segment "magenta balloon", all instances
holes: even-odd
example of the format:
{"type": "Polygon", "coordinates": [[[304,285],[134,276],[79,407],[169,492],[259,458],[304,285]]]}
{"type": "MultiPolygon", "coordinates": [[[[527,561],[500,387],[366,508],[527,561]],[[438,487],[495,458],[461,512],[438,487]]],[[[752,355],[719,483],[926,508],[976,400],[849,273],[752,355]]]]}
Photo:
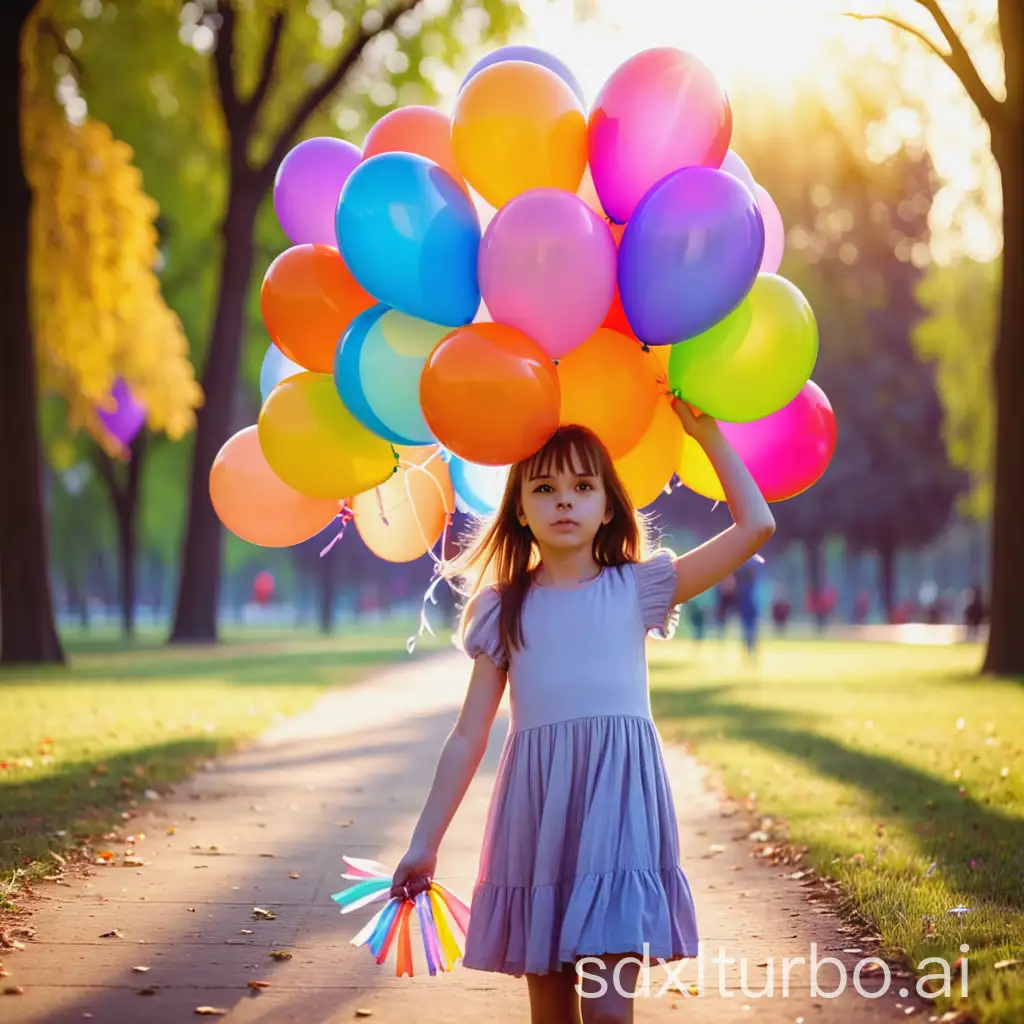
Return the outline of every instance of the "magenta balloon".
{"type": "Polygon", "coordinates": [[[278,168],[274,185],[273,199],[275,212],[282,228],[294,244],[318,243],[337,247],[335,219],[339,195],[352,170],[360,163],[362,156],[360,149],[347,141],[330,137],[317,137],[297,144],[286,156],[278,168]]]}
{"type": "Polygon", "coordinates": [[[116,403],[115,408],[111,410],[97,409],[97,416],[105,429],[121,444],[127,446],[132,442],[141,429],[145,421],[145,407],[135,399],[123,378],[118,377],[112,387],[111,396],[116,403]]]}
{"type": "Polygon", "coordinates": [[[731,109],[727,98],[711,71],[693,55],[674,48],[655,48],[639,53],[622,64],[605,83],[593,105],[588,122],[589,160],[595,187],[603,208],[614,222],[625,223],[645,193],[664,176],[683,167],[700,166],[720,168],[728,149],[732,128],[731,109]]]}
{"type": "Polygon", "coordinates": [[[760,273],[777,273],[783,257],[785,245],[785,230],[780,211],[769,193],[761,185],[755,185],[754,193],[762,216],[765,230],[765,246],[760,273]]]}
{"type": "Polygon", "coordinates": [[[495,215],[483,236],[478,259],[478,276],[482,297],[494,321],[516,327],[537,342],[552,358],[559,358],[587,340],[604,322],[614,298],[617,268],[617,249],[608,224],[575,195],[553,187],[526,191],[507,202],[495,215]]]}
{"type": "Polygon", "coordinates": [[[766,500],[772,502],[782,501],[802,493],[821,477],[830,463],[836,445],[837,431],[835,415],[826,394],[812,381],[808,381],[794,399],[781,409],[759,420],[738,424],[719,422],[722,432],[750,471],[766,500]]]}

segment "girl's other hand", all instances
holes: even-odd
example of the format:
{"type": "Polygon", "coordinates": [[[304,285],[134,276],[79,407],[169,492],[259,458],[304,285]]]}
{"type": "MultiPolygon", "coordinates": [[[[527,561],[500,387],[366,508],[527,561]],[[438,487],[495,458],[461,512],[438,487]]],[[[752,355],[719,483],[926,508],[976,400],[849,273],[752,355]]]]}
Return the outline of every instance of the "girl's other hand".
{"type": "Polygon", "coordinates": [[[394,874],[390,896],[395,897],[403,897],[407,890],[409,897],[414,897],[429,888],[433,876],[436,870],[437,858],[436,852],[411,847],[399,863],[394,874]]]}
{"type": "Polygon", "coordinates": [[[711,438],[719,433],[717,421],[707,415],[702,413],[680,399],[673,396],[672,401],[672,407],[687,433],[703,446],[705,440],[711,438]]]}

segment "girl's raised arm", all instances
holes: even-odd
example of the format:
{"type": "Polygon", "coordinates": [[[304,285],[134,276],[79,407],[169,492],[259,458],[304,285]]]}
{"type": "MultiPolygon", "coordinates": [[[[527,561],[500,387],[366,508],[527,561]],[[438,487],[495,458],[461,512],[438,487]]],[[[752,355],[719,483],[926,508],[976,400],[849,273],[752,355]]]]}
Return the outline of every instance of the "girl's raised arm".
{"type": "Polygon", "coordinates": [[[685,403],[677,400],[672,404],[687,432],[699,443],[707,455],[721,483],[734,520],[733,525],[704,544],[675,559],[676,586],[673,598],[674,605],[685,602],[709,589],[741,566],[763,546],[774,532],[775,524],[771,511],[746,467],[724,437],[713,419],[705,415],[696,416],[685,403]]]}

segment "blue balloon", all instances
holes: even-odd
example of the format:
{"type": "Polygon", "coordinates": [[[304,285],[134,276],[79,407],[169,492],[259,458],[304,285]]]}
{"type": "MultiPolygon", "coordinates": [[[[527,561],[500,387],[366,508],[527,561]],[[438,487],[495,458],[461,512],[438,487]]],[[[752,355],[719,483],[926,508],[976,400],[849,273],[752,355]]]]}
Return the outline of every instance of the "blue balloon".
{"type": "Polygon", "coordinates": [[[682,342],[707,330],[737,308],[755,283],[763,256],[766,232],[756,199],[741,181],[725,171],[702,167],[687,167],[666,175],[646,193],[629,220],[620,245],[618,279],[624,311],[640,342],[659,345],[682,342]]]}
{"type": "Polygon", "coordinates": [[[272,343],[268,348],[262,361],[259,382],[261,400],[265,401],[275,386],[286,378],[295,374],[306,372],[304,368],[287,357],[272,343]]]}
{"type": "Polygon", "coordinates": [[[341,191],[336,214],[336,227],[340,253],[358,283],[379,301],[411,316],[456,328],[472,321],[481,302],[477,277],[477,256],[481,238],[479,219],[471,200],[449,174],[424,156],[389,151],[372,157],[354,168],[341,191]]]}
{"type": "Polygon", "coordinates": [[[343,404],[365,427],[393,444],[413,446],[437,443],[436,439],[425,422],[419,400],[419,386],[423,368],[431,352],[449,331],[448,327],[412,317],[381,304],[359,314],[347,328],[336,351],[334,367],[335,384],[343,404]]]}
{"type": "Polygon", "coordinates": [[[457,498],[469,513],[478,516],[490,516],[497,512],[503,496],[510,468],[506,466],[485,466],[467,462],[456,456],[452,456],[449,465],[452,483],[457,498]]]}
{"type": "Polygon", "coordinates": [[[537,64],[550,70],[561,78],[568,84],[579,100],[585,111],[587,107],[582,88],[570,68],[560,59],[547,51],[528,45],[507,45],[491,52],[479,60],[466,75],[460,87],[460,90],[479,72],[485,68],[501,62],[510,61],[519,61],[537,64]]]}

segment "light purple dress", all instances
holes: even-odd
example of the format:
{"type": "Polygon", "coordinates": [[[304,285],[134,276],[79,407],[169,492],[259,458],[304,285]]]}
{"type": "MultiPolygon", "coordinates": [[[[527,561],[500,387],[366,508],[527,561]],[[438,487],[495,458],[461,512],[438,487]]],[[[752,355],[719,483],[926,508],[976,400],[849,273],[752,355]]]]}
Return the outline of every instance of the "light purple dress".
{"type": "Polygon", "coordinates": [[[468,968],[512,974],[545,973],[587,955],[648,951],[653,963],[697,955],[698,941],[691,891],[679,864],[678,829],[658,734],[651,715],[645,647],[648,630],[664,630],[671,616],[675,574],[671,553],[662,550],[645,562],[604,569],[597,578],[572,590],[531,586],[523,608],[524,647],[506,656],[498,632],[499,598],[493,588],[478,595],[464,645],[471,658],[484,653],[509,672],[510,728],[501,755],[487,819],[463,962],[468,968]]]}

